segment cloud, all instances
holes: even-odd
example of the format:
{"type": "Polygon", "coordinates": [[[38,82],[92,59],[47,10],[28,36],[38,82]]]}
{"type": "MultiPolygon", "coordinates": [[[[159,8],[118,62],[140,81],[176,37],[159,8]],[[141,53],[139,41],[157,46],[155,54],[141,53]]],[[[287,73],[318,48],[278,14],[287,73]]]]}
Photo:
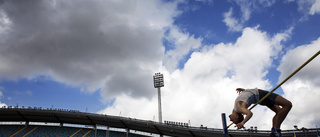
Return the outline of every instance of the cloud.
{"type": "MultiPolygon", "coordinates": [[[[177,69],[172,72],[168,71],[164,66],[159,71],[164,74],[165,87],[162,88],[162,96],[163,120],[177,121],[186,123],[190,120],[192,126],[198,126],[202,125],[210,127],[221,128],[221,113],[225,113],[229,114],[232,110],[235,99],[237,95],[235,89],[236,87],[253,88],[258,87],[264,89],[271,89],[271,84],[265,77],[269,69],[272,65],[273,58],[277,56],[280,51],[282,46],[280,43],[284,41],[289,37],[283,33],[279,33],[272,38],[265,32],[260,31],[257,26],[256,28],[245,28],[240,36],[235,43],[222,43],[215,45],[206,45],[197,51],[193,52],[185,64],[184,69],[177,69]]],[[[149,100],[142,100],[126,96],[116,97],[113,105],[99,112],[109,114],[116,115],[120,113],[124,116],[153,120],[153,116],[157,116],[157,98],[155,97],[149,100]]],[[[258,126],[264,129],[270,129],[273,113],[262,107],[258,107],[254,112],[256,116],[246,124],[249,126],[258,126]],[[262,121],[259,115],[267,116],[262,121]]],[[[151,92],[158,92],[154,88],[151,92]]]]}
{"type": "MultiPolygon", "coordinates": [[[[281,63],[278,68],[279,69],[277,70],[281,72],[280,78],[279,76],[279,81],[284,79],[288,76],[299,67],[315,54],[316,52],[320,50],[320,38],[318,38],[318,39],[310,43],[311,44],[302,45],[288,51],[287,51],[286,55],[282,57],[281,63]]],[[[319,57],[317,57],[307,65],[295,75],[290,79],[292,80],[297,79],[317,81],[318,79],[317,75],[313,75],[318,72],[318,67],[320,67],[320,64],[318,63],[319,59],[319,57]]],[[[320,84],[320,83],[316,83],[319,84],[320,84]]]]}
{"type": "MultiPolygon", "coordinates": [[[[320,57],[318,56],[308,64],[301,70],[284,84],[283,84],[282,88],[284,92],[286,97],[293,103],[293,107],[288,117],[288,121],[289,125],[297,125],[300,127],[314,127],[315,125],[319,125],[320,121],[317,119],[320,114],[320,108],[318,104],[318,99],[320,95],[319,91],[320,89],[320,77],[319,73],[320,65],[320,57]]],[[[302,45],[288,51],[284,57],[283,55],[282,61],[278,69],[281,73],[279,80],[282,80],[292,73],[296,69],[300,66],[318,51],[320,50],[320,38],[308,44],[302,45]]]]}
{"type": "Polygon", "coordinates": [[[155,94],[149,91],[152,90],[152,75],[160,65],[163,57],[164,49],[162,43],[162,39],[165,29],[173,23],[173,17],[180,15],[176,5],[181,1],[170,2],[141,0],[127,1],[102,1],[98,0],[90,1],[82,0],[75,2],[67,0],[59,1],[4,1],[0,6],[0,20],[6,22],[0,24],[0,35],[6,37],[0,37],[1,46],[0,49],[0,79],[8,79],[15,80],[21,78],[26,78],[33,79],[42,75],[51,77],[53,80],[77,87],[81,87],[84,92],[93,92],[100,89],[101,94],[104,99],[111,99],[117,95],[126,94],[136,97],[150,97],[155,94]]]}
{"type": "Polygon", "coordinates": [[[173,26],[168,30],[168,34],[163,38],[170,43],[171,43],[172,47],[168,48],[168,49],[165,54],[164,60],[163,62],[166,68],[171,72],[177,68],[179,64],[179,62],[185,59],[186,59],[187,54],[197,49],[202,45],[201,40],[202,42],[202,38],[195,38],[194,35],[191,35],[187,32],[180,32],[182,31],[178,28],[173,26]]]}
{"type": "Polygon", "coordinates": [[[298,20],[301,22],[308,20],[309,16],[309,15],[313,15],[318,14],[320,13],[320,0],[291,0],[286,2],[296,2],[298,6],[298,11],[302,13],[303,13],[303,16],[298,20]]]}
{"type": "Polygon", "coordinates": [[[228,12],[226,12],[223,14],[224,18],[223,22],[226,23],[227,27],[228,25],[228,30],[231,31],[235,31],[237,32],[242,30],[243,28],[243,24],[238,20],[232,16],[233,10],[233,8],[230,8],[228,12]]]}
{"type": "MultiPolygon", "coordinates": [[[[3,90],[2,86],[1,88],[0,86],[0,99],[4,97],[4,96],[1,90],[3,90]]],[[[4,102],[3,104],[0,100],[0,108],[3,108],[1,107],[6,106],[7,108],[7,106],[4,102]]]]}
{"type": "Polygon", "coordinates": [[[1,108],[5,106],[6,107],[8,106],[4,103],[1,103],[0,101],[0,106],[1,108]]]}
{"type": "Polygon", "coordinates": [[[201,2],[205,4],[213,4],[215,2],[212,0],[196,0],[197,2],[201,2]]]}
{"type": "Polygon", "coordinates": [[[33,92],[28,90],[29,91],[27,91],[24,93],[30,96],[34,95],[33,94],[33,92]]]}
{"type": "Polygon", "coordinates": [[[235,2],[239,7],[240,5],[241,16],[238,18],[233,16],[233,8],[230,8],[229,11],[224,13],[223,16],[224,17],[223,22],[225,22],[227,26],[229,31],[238,32],[239,32],[245,27],[245,23],[251,18],[251,13],[257,11],[259,11],[265,8],[272,6],[276,1],[274,0],[261,0],[257,1],[245,0],[235,0],[230,2],[235,2]]]}
{"type": "Polygon", "coordinates": [[[7,30],[9,24],[11,23],[7,16],[3,11],[4,10],[0,10],[0,35],[2,31],[3,32],[7,30]]]}
{"type": "Polygon", "coordinates": [[[316,14],[320,14],[320,0],[315,0],[315,1],[312,5],[310,9],[310,10],[309,14],[313,15],[316,14]]]}

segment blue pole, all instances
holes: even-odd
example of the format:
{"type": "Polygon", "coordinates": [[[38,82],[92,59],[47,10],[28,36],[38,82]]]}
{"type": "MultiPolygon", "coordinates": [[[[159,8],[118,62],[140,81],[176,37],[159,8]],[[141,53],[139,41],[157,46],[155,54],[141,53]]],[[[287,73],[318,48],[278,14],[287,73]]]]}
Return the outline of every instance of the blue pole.
{"type": "Polygon", "coordinates": [[[222,113],[221,115],[222,119],[223,131],[224,137],[227,137],[225,136],[229,134],[228,133],[226,121],[226,117],[225,113],[222,113]]]}

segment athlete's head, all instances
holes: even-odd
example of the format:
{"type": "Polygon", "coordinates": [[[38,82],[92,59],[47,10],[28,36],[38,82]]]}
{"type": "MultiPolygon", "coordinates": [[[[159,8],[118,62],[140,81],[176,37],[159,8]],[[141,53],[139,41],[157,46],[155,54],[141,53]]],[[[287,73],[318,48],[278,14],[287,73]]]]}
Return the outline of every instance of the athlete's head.
{"type": "Polygon", "coordinates": [[[241,123],[242,122],[244,118],[242,114],[240,113],[238,113],[234,111],[231,112],[233,113],[229,115],[230,121],[231,121],[236,124],[241,123]]]}

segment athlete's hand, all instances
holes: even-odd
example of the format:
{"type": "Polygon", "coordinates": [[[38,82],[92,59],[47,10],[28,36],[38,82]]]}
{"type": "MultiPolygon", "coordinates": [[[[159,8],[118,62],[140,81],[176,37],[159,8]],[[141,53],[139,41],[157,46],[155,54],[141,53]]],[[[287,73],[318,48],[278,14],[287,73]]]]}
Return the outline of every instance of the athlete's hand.
{"type": "Polygon", "coordinates": [[[236,90],[239,95],[242,91],[246,90],[242,88],[237,88],[236,90]]]}
{"type": "Polygon", "coordinates": [[[243,125],[245,124],[240,123],[236,124],[235,128],[236,126],[237,128],[237,130],[243,128],[245,126],[243,125]]]}

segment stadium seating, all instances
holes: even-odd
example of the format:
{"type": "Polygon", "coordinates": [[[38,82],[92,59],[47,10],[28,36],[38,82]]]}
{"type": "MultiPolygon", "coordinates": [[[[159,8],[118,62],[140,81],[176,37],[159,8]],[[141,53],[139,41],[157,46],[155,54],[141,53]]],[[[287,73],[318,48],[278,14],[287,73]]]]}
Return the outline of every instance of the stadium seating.
{"type": "Polygon", "coordinates": [[[1,137],[10,136],[12,135],[21,129],[25,127],[21,126],[0,126],[0,132],[1,130],[0,135],[1,137]]]}
{"type": "MultiPolygon", "coordinates": [[[[89,137],[93,137],[95,136],[95,132],[93,129],[85,128],[66,127],[48,126],[36,126],[32,125],[25,127],[27,126],[19,125],[0,125],[0,137],[11,137],[9,136],[16,137],[21,137],[27,135],[27,137],[69,137],[71,136],[76,137],[80,137],[84,136],[89,137]]],[[[109,137],[126,137],[126,133],[123,132],[109,131],[109,137]]],[[[106,137],[106,131],[104,130],[97,130],[97,137],[106,137]]],[[[146,137],[142,135],[132,134],[130,132],[129,137],[146,137]]]]}

